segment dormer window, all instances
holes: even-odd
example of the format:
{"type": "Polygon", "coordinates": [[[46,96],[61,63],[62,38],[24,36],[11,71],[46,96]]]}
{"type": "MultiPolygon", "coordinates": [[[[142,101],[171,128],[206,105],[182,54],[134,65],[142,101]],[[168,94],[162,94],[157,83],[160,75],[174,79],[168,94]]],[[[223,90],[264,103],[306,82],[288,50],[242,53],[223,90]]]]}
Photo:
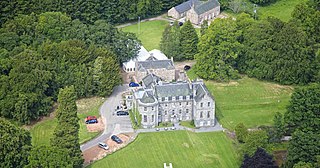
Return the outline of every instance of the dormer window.
{"type": "Polygon", "coordinates": [[[201,107],[203,107],[203,103],[201,101],[200,106],[201,107]]]}
{"type": "Polygon", "coordinates": [[[208,107],[210,107],[210,102],[208,102],[208,107]]]}

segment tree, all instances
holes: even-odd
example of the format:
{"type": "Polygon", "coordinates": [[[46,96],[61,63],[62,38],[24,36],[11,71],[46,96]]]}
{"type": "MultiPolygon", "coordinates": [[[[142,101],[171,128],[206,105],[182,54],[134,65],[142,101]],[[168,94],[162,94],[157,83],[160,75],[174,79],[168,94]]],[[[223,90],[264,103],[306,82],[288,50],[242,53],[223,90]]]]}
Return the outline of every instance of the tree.
{"type": "Polygon", "coordinates": [[[268,142],[268,137],[266,132],[261,130],[257,130],[259,131],[253,131],[248,133],[246,140],[245,138],[245,143],[243,147],[243,151],[244,153],[250,155],[248,156],[252,156],[257,149],[258,147],[265,148],[268,142]]]}
{"type": "Polygon", "coordinates": [[[183,57],[182,59],[186,59],[191,60],[189,59],[194,59],[194,55],[198,52],[197,48],[198,42],[198,36],[191,22],[188,20],[189,21],[185,22],[180,31],[180,38],[181,50],[183,57]]]}
{"type": "Polygon", "coordinates": [[[285,132],[285,130],[283,120],[283,115],[279,112],[278,111],[275,115],[273,120],[274,124],[274,129],[272,141],[280,142],[285,132]]]}
{"type": "Polygon", "coordinates": [[[60,149],[66,149],[67,153],[71,160],[73,167],[82,167],[83,160],[82,155],[80,148],[78,133],[79,133],[79,126],[77,114],[76,97],[75,91],[73,86],[69,86],[59,90],[58,101],[59,104],[56,116],[58,120],[58,123],[55,129],[53,138],[51,140],[51,145],[56,147],[60,149]]]}
{"type": "Polygon", "coordinates": [[[206,79],[211,79],[221,81],[227,81],[230,79],[234,79],[238,77],[237,72],[234,68],[235,64],[235,61],[238,56],[241,46],[237,39],[241,33],[237,30],[235,21],[231,19],[216,19],[210,26],[205,35],[201,36],[198,47],[199,53],[195,57],[197,61],[195,68],[196,74],[200,77],[206,79]]]}
{"type": "Polygon", "coordinates": [[[68,156],[68,151],[65,149],[60,149],[56,147],[44,146],[34,146],[30,152],[28,159],[29,162],[26,168],[43,167],[59,167],[72,168],[72,164],[69,154],[68,156]]]}
{"type": "Polygon", "coordinates": [[[242,163],[241,168],[276,168],[278,167],[273,159],[272,155],[269,155],[264,149],[259,147],[255,152],[253,156],[251,157],[247,155],[244,156],[244,160],[242,163]]]}
{"type": "Polygon", "coordinates": [[[248,130],[247,129],[243,123],[240,123],[236,125],[235,130],[236,136],[238,141],[242,143],[245,142],[246,138],[248,134],[248,130]]]}
{"type": "Polygon", "coordinates": [[[229,3],[229,8],[235,13],[240,13],[238,12],[243,11],[242,7],[243,1],[241,0],[231,0],[229,3]]]}
{"type": "Polygon", "coordinates": [[[313,168],[314,166],[310,163],[303,162],[299,162],[292,167],[294,168],[313,168]]]}
{"type": "Polygon", "coordinates": [[[318,158],[317,159],[317,155],[320,155],[320,142],[319,144],[320,135],[319,133],[311,132],[312,131],[307,132],[303,132],[299,130],[298,130],[293,134],[292,138],[289,143],[288,149],[288,153],[286,165],[287,167],[291,167],[296,164],[300,162],[312,163],[316,163],[318,158]]]}
{"type": "Polygon", "coordinates": [[[204,20],[201,25],[201,27],[200,32],[201,36],[205,34],[207,29],[208,29],[208,21],[206,20],[204,20]]]}
{"type": "Polygon", "coordinates": [[[173,57],[174,60],[183,60],[183,57],[181,47],[180,36],[181,38],[180,31],[180,27],[178,24],[178,22],[173,22],[175,23],[171,26],[167,26],[163,33],[163,35],[160,44],[160,48],[164,54],[168,56],[169,57],[173,57]]]}
{"type": "Polygon", "coordinates": [[[27,159],[31,145],[31,140],[30,133],[22,128],[20,128],[12,124],[8,121],[4,119],[0,118],[0,143],[1,141],[0,150],[0,167],[23,167],[28,163],[27,159]]]}
{"type": "Polygon", "coordinates": [[[171,29],[171,26],[169,25],[167,25],[164,30],[162,34],[162,37],[160,43],[160,49],[163,53],[167,55],[169,53],[169,49],[170,41],[168,40],[172,40],[170,38],[171,29]]]}
{"type": "Polygon", "coordinates": [[[318,132],[319,134],[320,122],[320,84],[313,84],[304,87],[296,88],[294,91],[291,97],[290,103],[288,107],[287,111],[284,116],[284,120],[286,128],[288,128],[288,133],[292,133],[297,129],[305,131],[303,132],[311,131],[318,132]]]}
{"type": "Polygon", "coordinates": [[[111,53],[106,50],[102,49],[98,49],[97,53],[99,51],[101,56],[97,57],[94,63],[93,76],[94,83],[97,95],[102,96],[106,96],[111,94],[113,89],[116,85],[120,84],[121,81],[117,62],[114,59],[115,56],[111,53]]]}

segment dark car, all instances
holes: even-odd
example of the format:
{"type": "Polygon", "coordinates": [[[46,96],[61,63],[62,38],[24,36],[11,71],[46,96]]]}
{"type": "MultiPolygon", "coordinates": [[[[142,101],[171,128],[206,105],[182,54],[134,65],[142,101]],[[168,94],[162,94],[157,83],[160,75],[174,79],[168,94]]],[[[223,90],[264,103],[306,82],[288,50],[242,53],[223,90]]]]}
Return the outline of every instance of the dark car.
{"type": "Polygon", "coordinates": [[[129,85],[129,87],[139,87],[139,84],[134,82],[130,82],[129,85]]]}
{"type": "Polygon", "coordinates": [[[112,140],[119,144],[123,143],[123,142],[118,136],[114,135],[112,135],[111,138],[112,140]]]}
{"type": "Polygon", "coordinates": [[[98,123],[98,120],[96,119],[90,119],[92,120],[88,120],[84,123],[88,124],[91,124],[98,123]]]}
{"type": "Polygon", "coordinates": [[[191,69],[191,66],[187,65],[185,65],[184,68],[185,71],[187,71],[191,69]]]}
{"type": "Polygon", "coordinates": [[[129,112],[125,111],[118,111],[116,112],[117,116],[124,116],[129,115],[129,112]]]}
{"type": "Polygon", "coordinates": [[[178,25],[181,26],[183,25],[183,22],[179,22],[178,25]]]}

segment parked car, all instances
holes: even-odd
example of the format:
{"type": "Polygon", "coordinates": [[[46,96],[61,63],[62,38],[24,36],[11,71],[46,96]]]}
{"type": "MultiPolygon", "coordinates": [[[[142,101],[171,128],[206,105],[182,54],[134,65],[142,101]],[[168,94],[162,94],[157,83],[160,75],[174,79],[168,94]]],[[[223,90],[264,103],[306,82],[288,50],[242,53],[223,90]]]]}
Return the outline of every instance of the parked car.
{"type": "Polygon", "coordinates": [[[156,131],[160,131],[160,128],[156,128],[156,131]]]}
{"type": "Polygon", "coordinates": [[[123,142],[118,136],[114,135],[112,135],[111,138],[112,140],[119,144],[123,143],[123,142]]]}
{"type": "Polygon", "coordinates": [[[129,85],[129,87],[139,87],[140,85],[139,84],[134,82],[130,82],[129,85]]]}
{"type": "Polygon", "coordinates": [[[165,127],[164,130],[167,131],[168,129],[169,128],[165,127]]]}
{"type": "Polygon", "coordinates": [[[110,149],[108,148],[110,147],[106,144],[107,143],[99,142],[98,146],[106,150],[110,149]]]}
{"type": "Polygon", "coordinates": [[[185,65],[184,68],[185,71],[187,71],[191,69],[191,66],[187,65],[185,65]]]}
{"type": "Polygon", "coordinates": [[[171,130],[175,130],[176,129],[173,125],[173,127],[171,127],[171,130]]]}
{"type": "Polygon", "coordinates": [[[91,120],[97,120],[97,117],[95,116],[87,116],[86,119],[86,121],[91,120]]]}
{"type": "Polygon", "coordinates": [[[173,26],[174,22],[172,20],[170,23],[170,26],[173,26]]]}
{"type": "Polygon", "coordinates": [[[183,22],[179,22],[178,25],[181,26],[183,25],[183,22]]]}
{"type": "Polygon", "coordinates": [[[118,111],[116,112],[117,116],[124,116],[129,115],[129,112],[125,111],[118,111]]]}
{"type": "Polygon", "coordinates": [[[88,124],[91,124],[98,123],[98,120],[97,119],[91,119],[93,120],[88,120],[84,123],[88,124]]]}

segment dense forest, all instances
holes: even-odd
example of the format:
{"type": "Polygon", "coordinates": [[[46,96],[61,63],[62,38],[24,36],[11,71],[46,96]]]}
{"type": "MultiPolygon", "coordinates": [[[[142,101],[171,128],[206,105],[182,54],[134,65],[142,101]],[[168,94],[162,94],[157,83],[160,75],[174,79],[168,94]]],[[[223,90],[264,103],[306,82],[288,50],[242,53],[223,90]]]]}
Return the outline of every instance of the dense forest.
{"type": "Polygon", "coordinates": [[[315,1],[308,1],[297,6],[292,14],[293,18],[288,23],[272,17],[261,20],[255,20],[248,15],[244,14],[240,15],[237,19],[218,19],[209,26],[201,37],[198,46],[199,53],[194,56],[197,61],[196,68],[196,74],[205,79],[211,79],[223,81],[237,78],[238,72],[246,74],[251,77],[255,77],[259,79],[271,80],[284,84],[306,84],[312,82],[320,81],[320,52],[319,48],[320,44],[320,10],[320,3],[315,1]]]}
{"type": "Polygon", "coordinates": [[[111,24],[118,23],[130,20],[135,20],[139,17],[143,18],[159,14],[175,5],[179,4],[186,0],[110,0],[106,1],[96,0],[42,0],[43,1],[35,0],[2,0],[0,3],[0,25],[20,14],[24,14],[28,15],[32,13],[39,14],[46,12],[60,12],[65,13],[73,19],[78,19],[85,23],[89,23],[93,24],[96,20],[104,20],[111,24]]]}
{"type": "Polygon", "coordinates": [[[78,20],[73,20],[68,16],[59,12],[48,12],[37,15],[33,13],[29,15],[19,15],[8,21],[3,24],[0,30],[0,81],[1,85],[0,110],[0,116],[13,119],[22,123],[29,123],[30,121],[48,113],[54,100],[56,100],[59,88],[74,85],[77,97],[86,97],[95,95],[104,96],[109,95],[112,91],[113,87],[121,82],[119,74],[119,64],[127,60],[136,55],[139,49],[139,41],[133,34],[121,32],[103,20],[98,20],[91,24],[85,24],[78,20]]]}

